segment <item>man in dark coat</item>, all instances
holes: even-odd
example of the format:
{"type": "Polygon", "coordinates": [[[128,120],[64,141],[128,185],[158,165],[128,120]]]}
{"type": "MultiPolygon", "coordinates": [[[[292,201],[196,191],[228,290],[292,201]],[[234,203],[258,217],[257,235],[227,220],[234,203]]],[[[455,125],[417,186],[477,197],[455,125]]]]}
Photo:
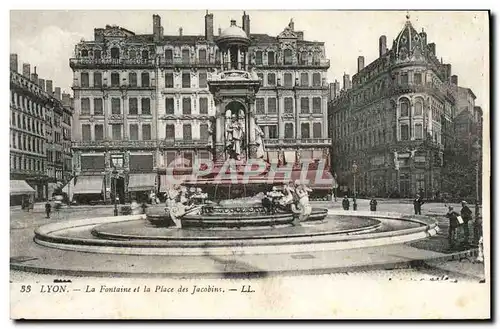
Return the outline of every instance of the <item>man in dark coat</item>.
{"type": "Polygon", "coordinates": [[[51,210],[52,207],[50,202],[48,199],[45,205],[46,218],[50,218],[51,210]]]}
{"type": "Polygon", "coordinates": [[[446,216],[449,220],[448,240],[450,249],[454,249],[456,239],[457,239],[459,223],[458,218],[459,214],[453,210],[453,207],[449,206],[448,208],[448,212],[446,216]]]}
{"type": "Polygon", "coordinates": [[[416,215],[421,215],[421,207],[424,202],[423,201],[422,197],[418,194],[417,193],[416,197],[413,202],[414,206],[414,210],[416,215]]]}
{"type": "Polygon", "coordinates": [[[377,202],[375,198],[372,198],[370,202],[370,211],[376,211],[377,206],[377,202]]]}
{"type": "Polygon", "coordinates": [[[468,206],[466,201],[462,201],[461,217],[462,217],[464,224],[463,222],[464,232],[464,245],[469,245],[469,223],[472,219],[472,212],[468,206]]]}
{"type": "Polygon", "coordinates": [[[345,210],[349,210],[350,204],[349,200],[347,196],[348,195],[346,195],[343,200],[342,203],[343,209],[345,210]]]}

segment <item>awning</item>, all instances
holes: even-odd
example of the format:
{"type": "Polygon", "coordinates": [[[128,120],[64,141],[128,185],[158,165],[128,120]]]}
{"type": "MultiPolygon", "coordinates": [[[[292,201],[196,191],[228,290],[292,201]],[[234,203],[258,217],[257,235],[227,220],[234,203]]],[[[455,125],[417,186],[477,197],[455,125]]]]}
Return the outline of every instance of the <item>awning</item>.
{"type": "Polygon", "coordinates": [[[142,173],[140,174],[130,174],[129,179],[128,190],[129,192],[142,191],[148,191],[153,190],[155,186],[156,174],[154,173],[142,173]]]}
{"type": "Polygon", "coordinates": [[[33,194],[36,192],[35,191],[26,181],[22,180],[10,180],[10,195],[22,195],[33,194]]]}
{"type": "Polygon", "coordinates": [[[190,179],[191,175],[173,175],[175,176],[169,175],[161,175],[160,178],[160,187],[159,191],[162,192],[166,192],[168,187],[176,185],[180,185],[181,183],[190,179]]]}
{"type": "Polygon", "coordinates": [[[319,190],[330,190],[335,188],[336,184],[335,180],[333,176],[330,172],[326,171],[312,170],[308,170],[304,178],[301,177],[301,171],[296,171],[292,172],[292,181],[297,181],[302,182],[314,189],[319,190]]]}
{"type": "Polygon", "coordinates": [[[98,194],[102,193],[103,181],[103,176],[79,176],[75,178],[76,183],[73,190],[73,194],[98,194]]]}

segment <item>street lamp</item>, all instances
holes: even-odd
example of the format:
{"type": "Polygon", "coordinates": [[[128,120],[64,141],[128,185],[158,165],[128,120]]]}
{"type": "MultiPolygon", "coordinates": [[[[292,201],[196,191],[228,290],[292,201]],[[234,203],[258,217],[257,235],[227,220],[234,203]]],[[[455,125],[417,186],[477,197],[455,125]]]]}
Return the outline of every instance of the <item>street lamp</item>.
{"type": "Polygon", "coordinates": [[[114,192],[113,196],[114,206],[114,216],[118,216],[118,211],[116,199],[117,199],[116,193],[117,187],[116,189],[117,182],[118,170],[117,172],[116,167],[114,167],[112,172],[114,181],[114,192]]]}
{"type": "Polygon", "coordinates": [[[353,177],[353,186],[354,190],[353,201],[353,210],[357,210],[356,195],[356,175],[358,168],[358,167],[355,161],[354,162],[352,167],[353,177]]]}
{"type": "Polygon", "coordinates": [[[480,178],[479,171],[479,164],[481,157],[481,146],[478,141],[479,140],[476,140],[473,146],[473,147],[476,152],[477,156],[475,169],[476,171],[476,196],[475,213],[476,221],[479,216],[479,198],[480,200],[479,191],[479,182],[480,178]]]}

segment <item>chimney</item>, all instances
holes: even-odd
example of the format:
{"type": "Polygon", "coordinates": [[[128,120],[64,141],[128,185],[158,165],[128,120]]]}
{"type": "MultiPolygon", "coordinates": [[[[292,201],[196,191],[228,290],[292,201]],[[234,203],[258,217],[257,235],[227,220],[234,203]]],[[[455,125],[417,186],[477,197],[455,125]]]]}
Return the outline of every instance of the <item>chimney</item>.
{"type": "Polygon", "coordinates": [[[183,29],[181,26],[179,29],[179,36],[182,36],[183,34],[183,29]]]}
{"type": "Polygon", "coordinates": [[[358,74],[362,69],[363,71],[364,65],[364,56],[358,56],[358,62],[357,60],[358,68],[358,74]]]}
{"type": "Polygon", "coordinates": [[[99,43],[104,42],[104,29],[100,28],[95,28],[94,31],[94,38],[95,42],[99,43]]]}
{"type": "Polygon", "coordinates": [[[153,14],[153,40],[156,42],[160,41],[162,36],[161,29],[162,31],[161,22],[161,18],[160,16],[155,14],[154,16],[153,14]]]}
{"type": "Polygon", "coordinates": [[[379,57],[381,57],[385,55],[387,51],[387,40],[385,35],[381,35],[379,39],[379,57]]]}
{"type": "Polygon", "coordinates": [[[421,38],[424,45],[428,44],[427,43],[427,36],[426,31],[425,33],[423,28],[422,27],[422,31],[423,32],[419,33],[420,37],[421,38]]]}
{"type": "Polygon", "coordinates": [[[53,81],[51,80],[46,80],[46,91],[49,95],[53,95],[53,81]]]}
{"type": "Polygon", "coordinates": [[[247,15],[244,11],[242,18],[242,28],[246,33],[249,38],[250,36],[250,20],[249,15],[247,15]]]}
{"type": "Polygon", "coordinates": [[[289,26],[292,31],[294,31],[294,24],[293,19],[290,19],[289,26]]]}
{"type": "Polygon", "coordinates": [[[24,76],[29,79],[30,77],[30,64],[28,63],[23,63],[23,76],[24,76]]]}
{"type": "Polygon", "coordinates": [[[61,88],[59,87],[55,87],[54,97],[58,100],[61,100],[61,88]]]}
{"type": "Polygon", "coordinates": [[[230,22],[230,26],[236,26],[236,20],[232,19],[230,22]]]}
{"type": "Polygon", "coordinates": [[[304,39],[304,31],[296,31],[297,39],[299,41],[303,41],[304,39]]]}
{"type": "Polygon", "coordinates": [[[446,76],[447,80],[450,79],[451,79],[452,73],[452,65],[450,64],[445,64],[446,70],[446,76]]]}
{"type": "Polygon", "coordinates": [[[452,75],[451,78],[451,83],[456,86],[458,86],[458,76],[456,75],[452,75]]]}
{"type": "Polygon", "coordinates": [[[10,70],[15,72],[18,73],[18,55],[16,54],[10,54],[10,70]]]}
{"type": "Polygon", "coordinates": [[[436,47],[435,43],[430,43],[428,44],[429,48],[429,51],[434,55],[436,55],[436,47]]]}
{"type": "Polygon", "coordinates": [[[329,100],[333,100],[335,98],[334,89],[334,83],[329,83],[329,100]]]}
{"type": "Polygon", "coordinates": [[[71,105],[71,99],[70,94],[66,93],[62,93],[62,102],[63,106],[70,107],[71,105]]]}
{"type": "Polygon", "coordinates": [[[39,84],[38,78],[38,74],[36,72],[36,66],[34,67],[34,71],[31,75],[31,81],[37,85],[39,84]]]}
{"type": "Polygon", "coordinates": [[[336,79],[334,83],[334,98],[338,97],[340,93],[340,84],[336,79]]]}
{"type": "Polygon", "coordinates": [[[344,73],[343,78],[343,90],[347,90],[350,89],[350,77],[349,75],[344,73]]]}
{"type": "Polygon", "coordinates": [[[40,78],[39,78],[39,84],[40,88],[44,91],[46,90],[45,85],[45,80],[40,78]]]}
{"type": "Polygon", "coordinates": [[[214,23],[213,14],[211,13],[209,14],[207,10],[205,17],[205,38],[207,41],[212,42],[214,38],[214,23]]]}

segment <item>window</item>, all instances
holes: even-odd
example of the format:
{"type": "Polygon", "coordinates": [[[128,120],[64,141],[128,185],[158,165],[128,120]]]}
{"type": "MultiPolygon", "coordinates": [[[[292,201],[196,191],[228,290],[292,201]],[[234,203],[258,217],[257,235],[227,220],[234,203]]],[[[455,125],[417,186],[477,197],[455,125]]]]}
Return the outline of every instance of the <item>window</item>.
{"type": "Polygon", "coordinates": [[[268,138],[272,139],[276,139],[278,138],[278,134],[277,125],[269,125],[268,128],[268,138]]]}
{"type": "Polygon", "coordinates": [[[144,115],[151,115],[150,103],[150,99],[148,98],[142,98],[141,101],[141,114],[144,115]]]}
{"type": "Polygon", "coordinates": [[[87,49],[83,49],[81,52],[81,57],[88,57],[88,51],[87,49]]]}
{"type": "Polygon", "coordinates": [[[85,72],[83,73],[81,73],[81,87],[88,87],[90,86],[89,81],[89,73],[85,72]]]}
{"type": "MultiPolygon", "coordinates": [[[[88,98],[82,98],[81,101],[81,114],[84,115],[90,115],[90,99],[88,98]]],[[[23,129],[25,129],[25,125],[23,121],[23,129]]]]}
{"type": "Polygon", "coordinates": [[[191,86],[190,73],[182,73],[182,88],[190,88],[191,86]]]}
{"type": "Polygon", "coordinates": [[[199,75],[199,87],[202,88],[206,88],[207,86],[207,73],[205,72],[200,72],[199,75]]]}
{"type": "Polygon", "coordinates": [[[420,73],[415,73],[414,76],[414,83],[418,85],[421,85],[422,83],[422,74],[420,73]]]}
{"type": "Polygon", "coordinates": [[[257,51],[255,54],[255,61],[256,65],[262,65],[263,60],[262,51],[257,51]]]}
{"type": "Polygon", "coordinates": [[[111,58],[114,59],[119,59],[120,57],[120,52],[119,48],[115,47],[114,47],[112,48],[111,49],[111,58]]]}
{"type": "Polygon", "coordinates": [[[182,63],[187,64],[190,62],[190,53],[189,49],[183,49],[182,52],[182,63]]]}
{"type": "Polygon", "coordinates": [[[141,54],[143,56],[141,56],[143,60],[148,60],[149,58],[149,51],[147,50],[143,50],[141,54]]]}
{"type": "Polygon", "coordinates": [[[132,48],[129,52],[129,58],[132,59],[136,59],[137,55],[136,51],[133,49],[132,48]]]}
{"type": "Polygon", "coordinates": [[[415,103],[414,110],[415,111],[414,115],[417,116],[422,116],[423,110],[422,102],[419,100],[418,99],[415,103]]]}
{"type": "Polygon", "coordinates": [[[400,100],[400,116],[403,117],[407,117],[409,114],[409,101],[407,99],[404,99],[400,100]]]}
{"type": "Polygon", "coordinates": [[[310,124],[308,123],[301,123],[301,137],[304,138],[310,138],[310,124]]]}
{"type": "Polygon", "coordinates": [[[183,127],[183,139],[186,140],[192,140],[192,133],[191,124],[184,124],[183,127]]]}
{"type": "Polygon", "coordinates": [[[301,113],[307,114],[308,112],[309,114],[309,98],[304,97],[302,98],[301,99],[301,113]]]}
{"type": "Polygon", "coordinates": [[[408,72],[402,72],[400,78],[401,76],[401,84],[408,84],[408,72]]]}
{"type": "Polygon", "coordinates": [[[256,113],[259,114],[265,114],[265,107],[264,98],[256,98],[256,113]]]}
{"type": "Polygon", "coordinates": [[[174,88],[174,80],[173,73],[165,73],[165,87],[168,88],[174,88]]]}
{"type": "Polygon", "coordinates": [[[167,63],[172,63],[173,61],[173,50],[171,49],[166,49],[165,52],[165,59],[167,63]]]}
{"type": "Polygon", "coordinates": [[[417,123],[416,125],[415,123],[415,139],[420,140],[423,138],[423,125],[421,123],[417,123]]]}
{"type": "Polygon", "coordinates": [[[275,65],[275,53],[271,51],[269,52],[268,53],[268,65],[275,65]]]}
{"type": "Polygon", "coordinates": [[[199,110],[200,114],[208,114],[208,98],[206,97],[200,97],[199,102],[199,110]]]}
{"type": "Polygon", "coordinates": [[[13,131],[12,136],[11,147],[16,148],[16,133],[14,132],[13,131]]]}
{"type": "Polygon", "coordinates": [[[277,112],[277,105],[276,98],[272,97],[273,98],[268,98],[268,114],[276,114],[277,112]]]}
{"type": "Polygon", "coordinates": [[[101,59],[101,50],[97,49],[95,50],[94,51],[94,59],[101,59]]]}
{"type": "Polygon", "coordinates": [[[151,125],[149,124],[143,124],[142,127],[142,140],[151,140],[151,125]]]}
{"type": "Polygon", "coordinates": [[[183,97],[182,105],[183,107],[183,114],[191,114],[191,98],[189,97],[183,97]]]}
{"type": "Polygon", "coordinates": [[[166,139],[175,139],[175,128],[174,124],[167,124],[166,127],[166,139]]]}
{"type": "Polygon", "coordinates": [[[321,97],[313,97],[313,113],[319,114],[322,113],[321,108],[321,97]]]}
{"type": "Polygon", "coordinates": [[[290,49],[285,49],[284,52],[284,65],[291,65],[293,62],[292,50],[290,49]]]}
{"type": "Polygon", "coordinates": [[[134,72],[130,72],[129,75],[129,86],[132,87],[137,87],[137,74],[134,72]]]}
{"type": "Polygon", "coordinates": [[[314,52],[313,55],[313,65],[319,65],[320,63],[320,53],[316,52],[314,52]]]}
{"type": "Polygon", "coordinates": [[[285,97],[284,100],[284,112],[290,114],[294,113],[293,112],[293,98],[291,97],[285,97]]]}
{"type": "Polygon", "coordinates": [[[129,98],[129,115],[137,115],[138,113],[138,99],[136,98],[129,98]]]}
{"type": "Polygon", "coordinates": [[[12,126],[16,126],[16,115],[13,111],[11,114],[11,124],[12,126]]]}
{"type": "Polygon", "coordinates": [[[321,86],[321,74],[319,73],[313,73],[313,86],[317,87],[321,86]]]}
{"type": "Polygon", "coordinates": [[[111,73],[111,87],[119,87],[120,85],[120,77],[119,73],[113,72],[115,73],[111,73]]]}
{"type": "Polygon", "coordinates": [[[174,114],[174,99],[172,98],[166,98],[165,101],[166,114],[174,114]]]}
{"type": "Polygon", "coordinates": [[[305,87],[309,86],[308,73],[301,73],[301,74],[300,78],[301,76],[300,85],[304,87],[305,87]]]}
{"type": "Polygon", "coordinates": [[[103,99],[101,98],[94,98],[93,103],[94,101],[94,115],[103,115],[103,99]]]}
{"type": "Polygon", "coordinates": [[[308,55],[307,51],[302,51],[300,54],[300,63],[303,65],[307,64],[308,55]]]}
{"type": "Polygon", "coordinates": [[[207,61],[207,53],[205,49],[199,49],[198,54],[199,62],[202,63],[206,63],[207,61]]]}
{"type": "Polygon", "coordinates": [[[101,124],[96,124],[94,127],[94,133],[95,139],[96,141],[100,141],[104,139],[103,125],[101,124]]]}
{"type": "Polygon", "coordinates": [[[203,141],[208,141],[209,137],[208,128],[208,124],[200,124],[200,139],[203,141]]]}
{"type": "Polygon", "coordinates": [[[284,76],[284,86],[287,87],[292,87],[293,85],[293,81],[292,74],[290,73],[285,73],[284,76]]]}
{"type": "Polygon", "coordinates": [[[268,73],[267,78],[267,84],[271,86],[275,86],[276,84],[276,77],[275,73],[268,73]]]}
{"type": "Polygon", "coordinates": [[[409,140],[409,126],[406,124],[402,124],[401,127],[401,140],[409,140]]]}
{"type": "Polygon", "coordinates": [[[89,124],[82,124],[82,140],[85,141],[90,141],[91,139],[91,128],[89,124]]]}
{"type": "Polygon", "coordinates": [[[141,73],[141,86],[144,87],[150,87],[150,79],[149,74],[148,72],[145,72],[141,73]]]}
{"type": "Polygon", "coordinates": [[[115,140],[121,140],[122,138],[122,128],[121,124],[111,124],[112,128],[112,139],[115,140]]]}
{"type": "Polygon", "coordinates": [[[121,114],[121,107],[120,98],[112,98],[111,100],[112,114],[121,114]]]}

